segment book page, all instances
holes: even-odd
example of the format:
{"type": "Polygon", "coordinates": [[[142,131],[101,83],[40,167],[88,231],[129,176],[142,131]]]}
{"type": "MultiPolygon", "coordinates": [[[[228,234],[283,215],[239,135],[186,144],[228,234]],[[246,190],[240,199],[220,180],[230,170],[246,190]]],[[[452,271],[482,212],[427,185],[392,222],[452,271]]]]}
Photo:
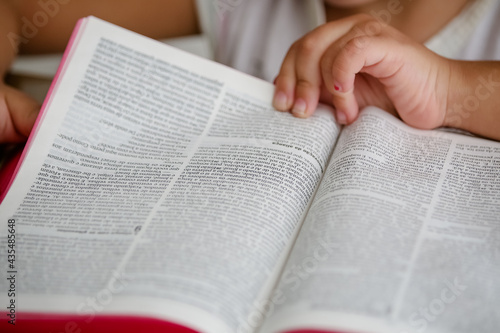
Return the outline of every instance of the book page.
{"type": "Polygon", "coordinates": [[[456,134],[412,129],[382,110],[367,107],[353,125],[344,128],[279,284],[267,309],[266,317],[271,317],[262,332],[278,332],[294,328],[315,328],[343,332],[437,332],[441,333],[472,332],[494,332],[500,325],[500,319],[496,314],[499,304],[500,287],[497,282],[500,266],[500,143],[456,134]]]}
{"type": "MultiPolygon", "coordinates": [[[[85,25],[71,61],[49,103],[47,113],[13,185],[0,208],[0,217],[15,221],[17,243],[25,255],[18,258],[19,311],[76,313],[91,321],[97,315],[119,313],[158,317],[180,323],[203,332],[253,331],[257,323],[248,317],[254,304],[267,294],[274,283],[322,175],[339,131],[330,109],[321,109],[310,119],[302,120],[271,109],[273,85],[163,45],[92,18],[85,25]]],[[[0,244],[3,252],[6,247],[6,230],[2,229],[0,244]]],[[[6,286],[6,273],[2,270],[0,286],[6,286]]]]}

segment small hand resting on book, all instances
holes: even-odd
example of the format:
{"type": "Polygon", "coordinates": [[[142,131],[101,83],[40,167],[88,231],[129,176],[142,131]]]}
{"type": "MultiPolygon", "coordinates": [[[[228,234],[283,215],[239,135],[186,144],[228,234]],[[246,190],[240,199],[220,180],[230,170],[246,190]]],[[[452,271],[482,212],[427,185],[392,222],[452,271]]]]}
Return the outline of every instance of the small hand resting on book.
{"type": "Polygon", "coordinates": [[[275,82],[276,90],[273,105],[280,111],[290,111],[297,117],[309,117],[314,111],[319,101],[334,105],[337,121],[342,124],[351,124],[357,117],[361,108],[370,104],[399,114],[400,118],[413,127],[428,129],[444,126],[459,128],[500,141],[500,112],[498,108],[500,101],[500,62],[471,62],[452,60],[439,56],[394,28],[382,23],[371,16],[361,14],[330,22],[315,29],[293,44],[287,54],[275,82]]]}

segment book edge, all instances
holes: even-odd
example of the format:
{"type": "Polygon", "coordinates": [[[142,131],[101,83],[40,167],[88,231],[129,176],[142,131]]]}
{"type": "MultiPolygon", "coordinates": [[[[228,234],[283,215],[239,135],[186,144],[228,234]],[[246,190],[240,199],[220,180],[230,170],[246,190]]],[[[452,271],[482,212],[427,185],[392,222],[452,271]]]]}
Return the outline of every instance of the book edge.
{"type": "Polygon", "coordinates": [[[106,333],[111,331],[128,332],[146,331],[152,332],[191,333],[201,333],[190,328],[177,323],[172,322],[151,317],[120,315],[98,315],[94,317],[58,314],[36,313],[20,313],[16,319],[15,325],[9,324],[5,319],[0,325],[0,331],[12,329],[19,333],[35,332],[79,332],[106,333]]]}
{"type": "Polygon", "coordinates": [[[88,20],[88,18],[80,18],[76,24],[66,48],[60,64],[43,103],[32,130],[24,147],[15,167],[11,164],[16,162],[9,161],[5,166],[10,166],[8,170],[2,173],[2,183],[5,184],[0,190],[0,204],[3,202],[13,182],[16,177],[23,162],[34,141],[36,135],[46,113],[49,104],[55,94],[55,91],[60,79],[64,73],[69,62],[71,51],[73,50],[81,31],[88,20]],[[10,180],[4,180],[10,178],[10,180]]]}

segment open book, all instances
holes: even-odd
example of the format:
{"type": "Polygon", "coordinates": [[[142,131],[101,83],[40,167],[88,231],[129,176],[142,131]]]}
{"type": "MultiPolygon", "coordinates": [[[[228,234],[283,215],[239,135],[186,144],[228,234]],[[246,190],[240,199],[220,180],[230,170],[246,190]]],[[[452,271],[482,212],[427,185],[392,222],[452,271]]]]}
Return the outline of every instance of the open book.
{"type": "Polygon", "coordinates": [[[496,332],[500,325],[500,283],[500,143],[457,134],[412,129],[384,111],[367,107],[353,125],[339,128],[329,107],[320,107],[310,119],[300,119],[272,110],[273,85],[204,59],[183,52],[89,16],[79,22],[10,187],[0,207],[2,268],[0,278],[1,331],[93,332],[120,331],[234,333],[311,331],[372,333],[455,332],[496,332]]]}

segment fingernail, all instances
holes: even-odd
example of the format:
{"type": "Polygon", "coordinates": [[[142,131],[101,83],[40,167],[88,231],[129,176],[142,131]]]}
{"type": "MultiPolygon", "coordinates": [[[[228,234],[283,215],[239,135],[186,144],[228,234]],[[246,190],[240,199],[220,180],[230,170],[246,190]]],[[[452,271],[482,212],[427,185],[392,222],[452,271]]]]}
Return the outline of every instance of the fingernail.
{"type": "Polygon", "coordinates": [[[347,119],[345,113],[341,112],[342,111],[338,111],[336,112],[337,122],[342,125],[348,124],[347,123],[347,119]]]}
{"type": "Polygon", "coordinates": [[[282,91],[276,93],[273,102],[273,106],[277,109],[281,111],[285,111],[287,107],[287,97],[282,91]]]}
{"type": "Polygon", "coordinates": [[[302,117],[305,115],[307,106],[305,101],[302,99],[297,99],[294,104],[292,111],[292,112],[295,116],[302,117]]]}

